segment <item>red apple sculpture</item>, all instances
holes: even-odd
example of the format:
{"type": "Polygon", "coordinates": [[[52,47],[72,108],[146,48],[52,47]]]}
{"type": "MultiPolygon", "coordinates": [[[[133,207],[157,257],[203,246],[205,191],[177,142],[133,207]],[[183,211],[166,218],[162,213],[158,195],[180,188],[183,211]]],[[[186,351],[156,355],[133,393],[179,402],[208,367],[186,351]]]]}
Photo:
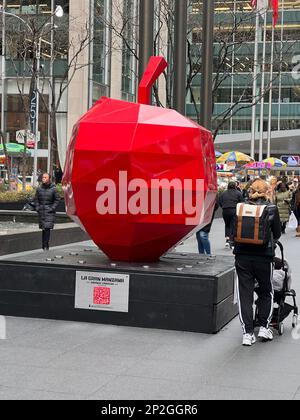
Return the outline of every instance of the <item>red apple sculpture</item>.
{"type": "Polygon", "coordinates": [[[102,97],[75,125],[67,153],[63,182],[67,212],[72,219],[82,226],[101,250],[112,260],[135,262],[156,261],[165,253],[189,235],[211,221],[217,190],[214,147],[211,133],[202,127],[173,110],[150,106],[151,86],[168,65],[162,57],[152,57],[139,87],[139,104],[102,97]]]}

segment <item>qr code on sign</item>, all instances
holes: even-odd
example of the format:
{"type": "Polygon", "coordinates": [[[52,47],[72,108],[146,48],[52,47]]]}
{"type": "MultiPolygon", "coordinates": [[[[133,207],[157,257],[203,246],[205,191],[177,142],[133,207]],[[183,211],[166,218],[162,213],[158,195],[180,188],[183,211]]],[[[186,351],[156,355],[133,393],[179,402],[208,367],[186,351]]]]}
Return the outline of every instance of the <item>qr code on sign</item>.
{"type": "Polygon", "coordinates": [[[95,287],[94,290],[94,296],[93,303],[96,305],[110,305],[111,301],[111,289],[107,287],[95,287]]]}

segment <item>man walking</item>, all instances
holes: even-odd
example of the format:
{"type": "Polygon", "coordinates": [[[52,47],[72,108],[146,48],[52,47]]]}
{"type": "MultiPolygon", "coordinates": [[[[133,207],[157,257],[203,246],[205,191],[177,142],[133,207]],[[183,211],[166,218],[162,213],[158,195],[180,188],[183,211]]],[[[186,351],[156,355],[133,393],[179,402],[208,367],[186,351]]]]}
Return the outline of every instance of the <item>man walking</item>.
{"type": "MultiPolygon", "coordinates": [[[[243,332],[243,346],[250,346],[256,342],[256,338],[254,334],[253,311],[255,282],[259,285],[258,292],[258,317],[260,329],[258,337],[265,341],[273,341],[273,334],[270,328],[273,312],[273,299],[274,295],[272,282],[273,274],[273,262],[275,255],[275,244],[279,239],[281,235],[281,226],[279,214],[276,205],[272,204],[268,201],[268,197],[269,185],[264,180],[258,179],[251,186],[249,194],[250,197],[249,206],[246,210],[246,216],[254,211],[253,224],[248,221],[246,222],[247,226],[236,227],[238,232],[235,241],[234,253],[236,256],[236,268],[238,280],[237,286],[240,318],[243,332]],[[263,244],[256,244],[255,238],[251,241],[241,238],[245,231],[249,226],[253,226],[254,236],[258,238],[261,231],[268,240],[263,244]],[[265,225],[260,228],[259,219],[259,215],[266,214],[264,221],[265,225]],[[255,205],[255,209],[250,207],[255,205]]],[[[241,212],[240,213],[237,220],[239,225],[243,219],[242,213],[245,209],[243,207],[237,210],[241,212]]]]}
{"type": "Polygon", "coordinates": [[[219,205],[221,206],[223,213],[223,217],[225,224],[225,238],[226,242],[225,247],[228,248],[232,247],[233,237],[234,224],[236,213],[236,208],[237,204],[243,202],[243,196],[241,192],[237,190],[235,182],[229,182],[227,191],[222,193],[219,199],[219,205]]]}
{"type": "Polygon", "coordinates": [[[51,230],[54,228],[55,216],[56,209],[60,201],[60,197],[56,189],[55,184],[51,183],[50,175],[48,173],[44,173],[42,177],[42,184],[37,190],[35,198],[35,208],[38,213],[39,217],[39,226],[42,231],[42,249],[46,251],[49,250],[50,234],[51,230]]]}

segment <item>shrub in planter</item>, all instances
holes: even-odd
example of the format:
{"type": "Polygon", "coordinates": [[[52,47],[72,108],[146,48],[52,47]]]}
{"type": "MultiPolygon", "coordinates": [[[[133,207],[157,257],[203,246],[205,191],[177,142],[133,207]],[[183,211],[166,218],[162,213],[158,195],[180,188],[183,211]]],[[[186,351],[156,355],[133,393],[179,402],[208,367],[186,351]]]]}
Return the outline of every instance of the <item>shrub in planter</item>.
{"type": "Polygon", "coordinates": [[[0,192],[0,203],[5,203],[10,202],[14,203],[19,202],[26,202],[26,201],[34,198],[35,193],[34,191],[30,192],[21,192],[11,191],[7,191],[5,192],[0,192]]]}

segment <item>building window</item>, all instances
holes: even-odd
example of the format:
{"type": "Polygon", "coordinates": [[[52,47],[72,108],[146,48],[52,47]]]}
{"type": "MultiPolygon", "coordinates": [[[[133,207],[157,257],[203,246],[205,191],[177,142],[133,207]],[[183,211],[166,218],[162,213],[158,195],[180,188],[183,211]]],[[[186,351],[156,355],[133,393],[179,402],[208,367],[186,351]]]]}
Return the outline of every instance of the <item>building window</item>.
{"type": "Polygon", "coordinates": [[[105,95],[109,95],[109,65],[110,43],[110,31],[111,9],[111,0],[94,0],[93,7],[93,29],[94,31],[92,57],[93,68],[92,73],[93,88],[92,99],[93,104],[99,97],[100,90],[105,95]]]}
{"type": "Polygon", "coordinates": [[[131,101],[135,101],[137,80],[137,63],[133,53],[136,51],[136,42],[135,35],[137,15],[137,0],[124,0],[123,7],[124,37],[122,52],[122,95],[123,99],[131,101]]]}

